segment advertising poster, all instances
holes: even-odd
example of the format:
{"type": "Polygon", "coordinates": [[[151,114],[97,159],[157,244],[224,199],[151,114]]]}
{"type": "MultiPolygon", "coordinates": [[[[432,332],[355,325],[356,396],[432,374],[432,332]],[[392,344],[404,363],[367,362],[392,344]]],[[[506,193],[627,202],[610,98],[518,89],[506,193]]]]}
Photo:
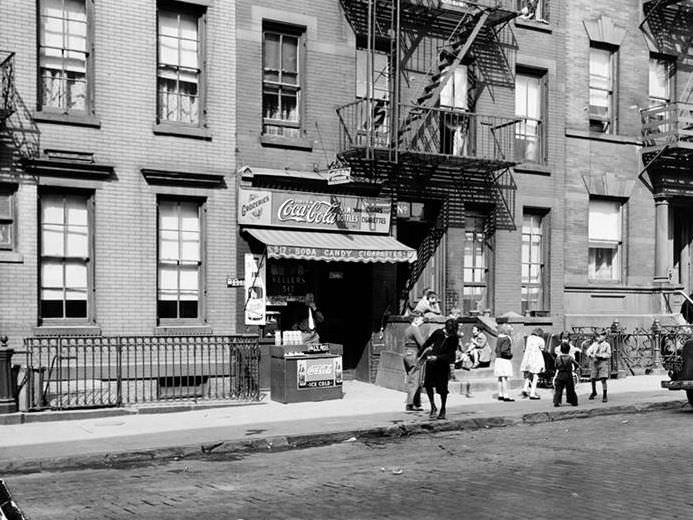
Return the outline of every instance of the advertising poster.
{"type": "Polygon", "coordinates": [[[266,311],[265,266],[264,257],[261,255],[256,255],[248,253],[245,257],[245,324],[263,326],[266,324],[266,311]]]}
{"type": "Polygon", "coordinates": [[[298,389],[334,387],[342,385],[342,359],[340,355],[339,357],[304,359],[297,360],[297,385],[298,389]]]}

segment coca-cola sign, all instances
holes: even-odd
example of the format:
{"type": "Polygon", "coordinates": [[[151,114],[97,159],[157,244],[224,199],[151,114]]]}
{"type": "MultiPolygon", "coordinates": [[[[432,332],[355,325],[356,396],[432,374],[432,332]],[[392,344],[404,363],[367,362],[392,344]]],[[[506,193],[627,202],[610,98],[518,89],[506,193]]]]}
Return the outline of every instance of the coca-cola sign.
{"type": "Polygon", "coordinates": [[[268,190],[258,190],[242,188],[239,190],[238,213],[239,225],[249,225],[336,230],[389,234],[391,206],[387,199],[368,198],[351,196],[296,192],[284,192],[268,190]]]}

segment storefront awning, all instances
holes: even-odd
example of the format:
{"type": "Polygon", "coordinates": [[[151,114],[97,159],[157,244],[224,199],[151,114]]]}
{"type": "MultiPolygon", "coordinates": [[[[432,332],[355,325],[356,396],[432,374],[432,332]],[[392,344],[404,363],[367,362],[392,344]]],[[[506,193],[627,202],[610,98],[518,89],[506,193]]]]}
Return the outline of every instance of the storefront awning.
{"type": "Polygon", "coordinates": [[[389,236],[358,234],[317,232],[313,231],[297,231],[281,229],[257,228],[245,228],[248,233],[266,245],[268,258],[352,262],[382,262],[386,263],[403,262],[414,262],[416,258],[416,251],[389,236]]]}

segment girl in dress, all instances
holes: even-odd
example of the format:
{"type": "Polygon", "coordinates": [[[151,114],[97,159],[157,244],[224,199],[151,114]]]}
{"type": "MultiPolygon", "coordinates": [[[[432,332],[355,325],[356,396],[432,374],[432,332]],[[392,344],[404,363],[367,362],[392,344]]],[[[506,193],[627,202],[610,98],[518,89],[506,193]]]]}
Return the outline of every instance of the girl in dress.
{"type": "Polygon", "coordinates": [[[509,385],[508,380],[513,374],[511,359],[512,359],[512,342],[511,338],[512,328],[509,324],[504,324],[499,327],[499,332],[495,351],[496,357],[494,363],[494,374],[498,379],[498,401],[511,402],[515,400],[509,396],[509,385]]]}

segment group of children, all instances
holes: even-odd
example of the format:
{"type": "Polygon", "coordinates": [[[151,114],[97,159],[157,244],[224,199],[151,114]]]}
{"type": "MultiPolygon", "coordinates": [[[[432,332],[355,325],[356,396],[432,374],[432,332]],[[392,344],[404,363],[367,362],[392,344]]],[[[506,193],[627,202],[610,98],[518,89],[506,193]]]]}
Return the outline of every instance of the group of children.
{"type": "MultiPolygon", "coordinates": [[[[567,338],[563,338],[555,350],[553,385],[554,390],[553,403],[555,407],[560,407],[565,389],[566,401],[573,406],[578,406],[578,401],[575,386],[578,380],[578,371],[580,366],[576,357],[582,352],[571,344],[567,338]]],[[[535,329],[527,340],[522,362],[520,368],[524,373],[525,381],[522,396],[532,399],[540,399],[536,392],[539,375],[546,370],[544,358],[545,344],[542,329],[535,329]]],[[[607,381],[610,370],[611,346],[606,340],[606,335],[605,331],[600,331],[585,353],[590,361],[590,378],[592,389],[589,399],[593,400],[597,395],[596,386],[597,379],[601,381],[602,389],[602,402],[607,402],[607,381]]]]}

